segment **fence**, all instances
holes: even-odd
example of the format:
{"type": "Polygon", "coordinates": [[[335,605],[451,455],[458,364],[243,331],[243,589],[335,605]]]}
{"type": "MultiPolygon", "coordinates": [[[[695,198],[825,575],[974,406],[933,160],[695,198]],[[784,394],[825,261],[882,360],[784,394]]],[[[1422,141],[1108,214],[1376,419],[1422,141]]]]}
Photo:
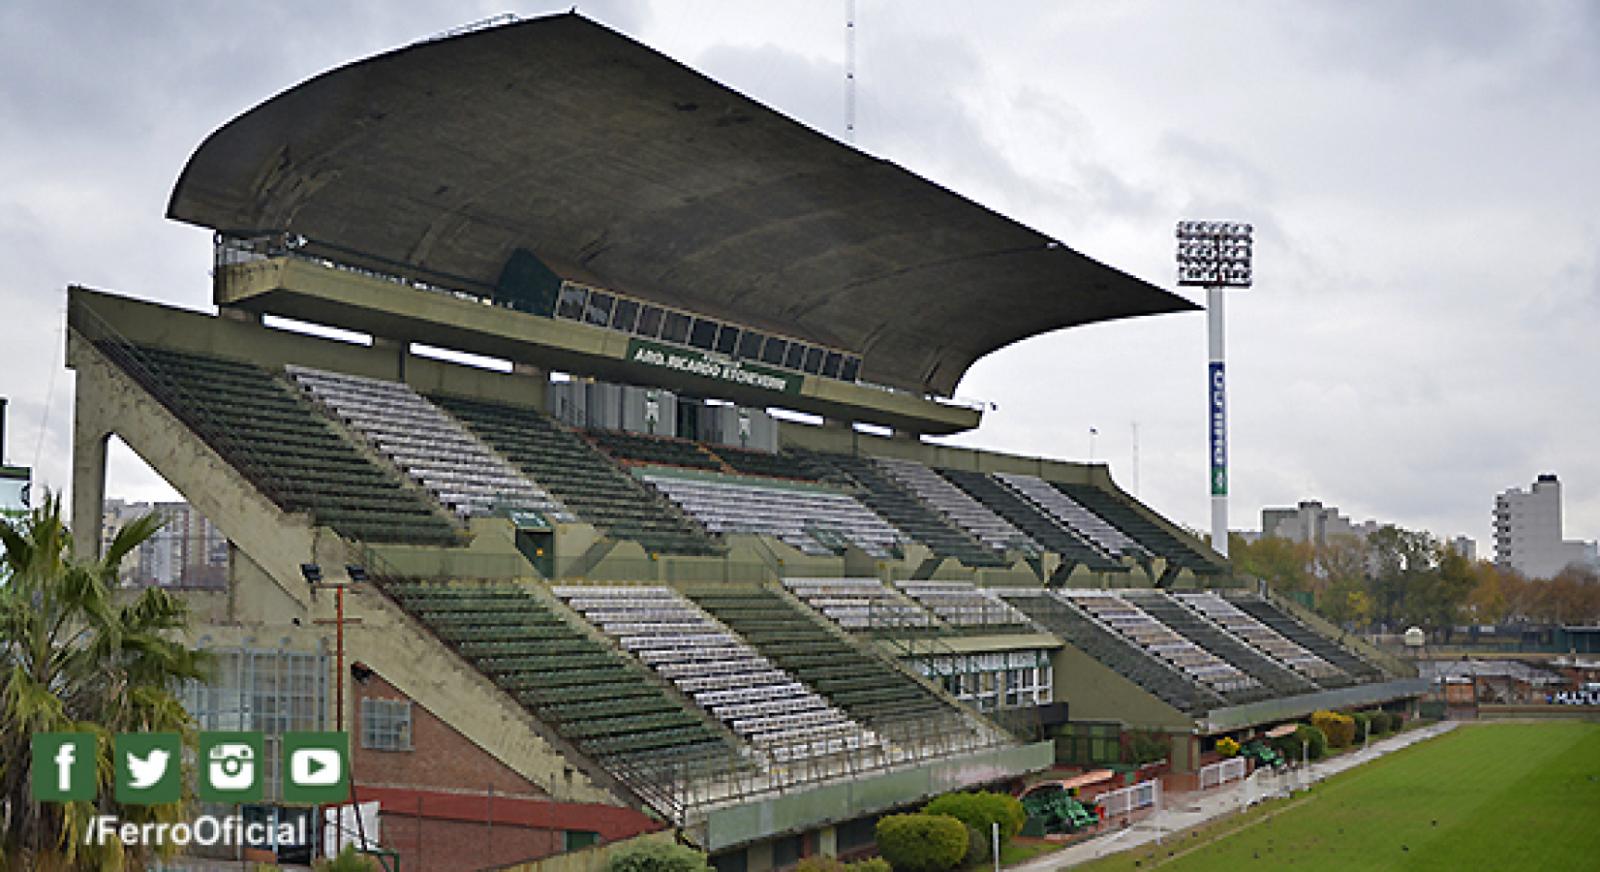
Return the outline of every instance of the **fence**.
{"type": "Polygon", "coordinates": [[[1133,785],[1100,795],[1096,799],[1103,809],[1106,817],[1111,818],[1146,808],[1159,807],[1162,793],[1160,780],[1151,780],[1133,785]]]}
{"type": "Polygon", "coordinates": [[[1247,771],[1247,763],[1244,757],[1237,757],[1207,765],[1199,769],[1199,788],[1204,790],[1244,778],[1247,771]]]}

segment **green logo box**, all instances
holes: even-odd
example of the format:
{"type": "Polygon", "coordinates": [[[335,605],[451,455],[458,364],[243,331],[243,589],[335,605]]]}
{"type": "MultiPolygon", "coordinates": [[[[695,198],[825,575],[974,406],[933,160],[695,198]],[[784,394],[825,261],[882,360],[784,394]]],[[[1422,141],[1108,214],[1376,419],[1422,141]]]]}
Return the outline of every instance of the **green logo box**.
{"type": "Polygon", "coordinates": [[[35,733],[31,739],[31,794],[34,801],[45,802],[93,801],[96,797],[97,745],[95,733],[78,732],[74,733],[35,733]]]}
{"type": "Polygon", "coordinates": [[[199,739],[197,766],[197,795],[201,801],[227,803],[260,802],[263,798],[266,767],[263,734],[259,732],[201,732],[199,739]]]}
{"type": "Polygon", "coordinates": [[[342,732],[285,732],[282,736],[282,800],[291,803],[343,803],[349,800],[349,734],[342,732]]]}
{"type": "Polygon", "coordinates": [[[179,802],[182,796],[182,738],[176,733],[117,734],[114,745],[115,797],[117,802],[132,805],[153,805],[179,802]]]}

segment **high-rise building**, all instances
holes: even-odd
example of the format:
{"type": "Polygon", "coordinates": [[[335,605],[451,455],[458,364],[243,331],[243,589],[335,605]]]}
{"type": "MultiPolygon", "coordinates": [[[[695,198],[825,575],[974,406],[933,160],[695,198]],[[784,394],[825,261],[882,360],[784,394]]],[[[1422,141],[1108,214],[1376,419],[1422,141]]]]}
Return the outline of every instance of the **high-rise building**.
{"type": "Polygon", "coordinates": [[[125,559],[118,576],[123,583],[140,586],[225,587],[228,546],[226,538],[199,512],[185,502],[145,503],[110,499],[105,502],[102,529],[103,549],[108,546],[122,526],[139,517],[153,512],[163,517],[167,523],[125,559]]]}
{"type": "Polygon", "coordinates": [[[1597,565],[1596,542],[1563,540],[1561,486],[1556,474],[1539,474],[1530,489],[1511,488],[1496,497],[1493,517],[1495,540],[1495,560],[1498,565],[1513,569],[1529,578],[1546,578],[1554,576],[1571,564],[1597,565]]]}
{"type": "Polygon", "coordinates": [[[1369,520],[1358,525],[1339,513],[1336,507],[1326,507],[1318,501],[1301,501],[1296,508],[1263,508],[1261,537],[1286,539],[1291,541],[1324,544],[1330,538],[1344,536],[1366,537],[1378,529],[1377,523],[1369,520]]]}

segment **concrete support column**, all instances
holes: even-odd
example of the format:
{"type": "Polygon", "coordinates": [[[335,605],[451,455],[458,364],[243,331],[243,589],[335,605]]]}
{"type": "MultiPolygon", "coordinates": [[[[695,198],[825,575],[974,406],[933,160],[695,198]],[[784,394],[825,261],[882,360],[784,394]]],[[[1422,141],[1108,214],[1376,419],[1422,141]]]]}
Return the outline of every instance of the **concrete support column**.
{"type": "Polygon", "coordinates": [[[75,399],[73,426],[72,498],[71,526],[75,556],[84,559],[98,559],[100,552],[108,445],[110,430],[102,423],[97,408],[91,408],[94,392],[78,390],[75,399]]]}
{"type": "Polygon", "coordinates": [[[1188,774],[1197,771],[1197,762],[1200,756],[1198,742],[1198,737],[1191,734],[1173,733],[1170,737],[1171,746],[1170,757],[1171,770],[1175,774],[1188,774]]]}
{"type": "Polygon", "coordinates": [[[375,357],[387,358],[388,370],[385,374],[401,382],[406,382],[406,365],[409,352],[409,343],[402,341],[377,336],[373,336],[372,347],[375,357]]]}
{"type": "Polygon", "coordinates": [[[818,830],[818,854],[825,856],[837,856],[838,852],[837,835],[836,827],[828,826],[818,830]]]}

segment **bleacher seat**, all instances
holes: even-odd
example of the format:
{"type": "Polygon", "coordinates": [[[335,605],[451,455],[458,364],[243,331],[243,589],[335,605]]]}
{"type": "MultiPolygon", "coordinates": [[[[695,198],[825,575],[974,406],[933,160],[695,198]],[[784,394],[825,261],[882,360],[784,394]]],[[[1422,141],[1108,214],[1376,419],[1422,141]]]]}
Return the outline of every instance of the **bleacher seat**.
{"type": "Polygon", "coordinates": [[[446,511],[394,471],[363,454],[340,428],[281,378],[251,363],[145,346],[103,343],[102,349],[284,512],[309,512],[316,523],[329,526],[342,535],[358,540],[450,546],[460,544],[463,536],[446,511]]]}
{"type": "Polygon", "coordinates": [[[615,458],[635,463],[675,466],[711,470],[721,470],[721,464],[693,441],[671,437],[646,435],[622,431],[592,429],[585,434],[603,451],[615,458]]]}
{"type": "Polygon", "coordinates": [[[1175,536],[1133,507],[1107,491],[1092,485],[1055,482],[1053,486],[1085,508],[1104,519],[1137,542],[1151,553],[1167,559],[1169,563],[1201,575],[1213,575],[1228,572],[1227,564],[1203,553],[1194,545],[1175,536]]]}
{"type": "Polygon", "coordinates": [[[350,426],[368,438],[377,449],[460,516],[487,515],[497,509],[533,509],[554,521],[571,522],[575,517],[466,430],[451,417],[404,384],[289,365],[289,376],[350,426]]]}
{"type": "Polygon", "coordinates": [[[1041,546],[1062,556],[1067,562],[1085,566],[1095,571],[1108,572],[1127,571],[1129,567],[1090,544],[1077,534],[987,474],[962,470],[942,469],[938,472],[953,484],[1022,531],[1041,546]]]}
{"type": "Polygon", "coordinates": [[[504,690],[584,752],[605,761],[620,760],[627,764],[612,769],[623,774],[674,760],[724,760],[737,757],[740,749],[714,728],[697,709],[686,707],[646,670],[585,633],[528,590],[509,582],[444,583],[385,579],[380,585],[396,602],[504,690]]]}
{"type": "Polygon", "coordinates": [[[809,481],[817,481],[818,474],[799,458],[788,452],[775,453],[717,445],[706,448],[738,474],[809,481]]]}
{"type": "Polygon", "coordinates": [[[848,631],[889,630],[903,632],[917,632],[935,629],[936,621],[926,610],[898,595],[875,578],[785,578],[784,586],[818,612],[848,631]]]}
{"type": "Polygon", "coordinates": [[[1267,601],[1254,594],[1239,594],[1228,598],[1238,607],[1276,632],[1330,663],[1361,682],[1378,681],[1384,678],[1383,671],[1331,639],[1313,630],[1267,601]]]}
{"type": "Polygon", "coordinates": [[[612,537],[635,541],[651,552],[710,556],[721,552],[704,531],[578,436],[559,426],[541,412],[530,408],[441,395],[430,399],[467,425],[468,429],[518,466],[524,473],[544,487],[581,518],[607,531],[612,537]]]}
{"type": "Polygon", "coordinates": [[[1022,531],[928,467],[916,461],[874,457],[875,462],[910,492],[958,527],[965,530],[992,550],[1002,552],[1012,549],[1035,554],[1045,550],[1022,531]]]}
{"type": "Polygon", "coordinates": [[[1267,697],[1259,681],[1179,634],[1123,596],[1106,590],[1069,590],[1052,593],[1098,623],[1138,645],[1234,703],[1250,702],[1267,697]]]}
{"type": "Polygon", "coordinates": [[[985,747],[1005,740],[1000,732],[969,717],[959,706],[953,704],[874,652],[856,647],[818,623],[800,605],[765,587],[722,584],[684,591],[691,600],[739,635],[765,657],[794,676],[881,737],[917,757],[947,753],[964,748],[985,747]]]}
{"type": "Polygon", "coordinates": [[[1006,564],[1004,554],[991,549],[962,529],[952,524],[900,485],[868,458],[840,454],[808,453],[806,457],[814,466],[829,471],[833,477],[858,493],[860,500],[913,539],[924,544],[938,556],[955,558],[972,567],[1002,566],[1006,564]]]}
{"type": "Polygon", "coordinates": [[[1149,553],[1131,538],[1042,479],[1034,476],[1010,473],[997,473],[993,477],[1082,538],[1114,558],[1128,557],[1143,558],[1149,553]]]}
{"type": "Polygon", "coordinates": [[[1029,632],[1033,630],[1032,624],[1024,615],[991,591],[974,586],[971,582],[953,581],[904,580],[896,583],[898,588],[952,626],[991,632],[1029,632]]]}
{"type": "Polygon", "coordinates": [[[780,761],[876,746],[878,738],[763,656],[684,597],[664,586],[556,586],[552,591],[580,614],[750,743],[780,761]]]}
{"type": "Polygon", "coordinates": [[[835,538],[853,543],[872,556],[889,556],[898,550],[904,536],[856,499],[828,488],[796,482],[782,482],[710,473],[686,474],[660,467],[639,467],[638,475],[674,502],[713,533],[749,533],[773,536],[809,554],[824,555],[837,552],[831,541],[835,538]]]}
{"type": "Polygon", "coordinates": [[[1179,599],[1161,590],[1129,590],[1121,593],[1124,598],[1187,639],[1254,678],[1275,695],[1284,696],[1314,692],[1320,687],[1287,665],[1267,655],[1186,607],[1179,599]]]}
{"type": "Polygon", "coordinates": [[[1095,620],[1062,597],[1038,588],[1009,588],[997,591],[1002,598],[1032,619],[1090,657],[1177,709],[1194,717],[1227,704],[1221,694],[1139,644],[1095,620]]]}
{"type": "Polygon", "coordinates": [[[1258,650],[1264,655],[1325,687],[1338,687],[1350,685],[1353,679],[1341,669],[1265,625],[1214,591],[1173,594],[1175,599],[1207,620],[1258,650]]]}

